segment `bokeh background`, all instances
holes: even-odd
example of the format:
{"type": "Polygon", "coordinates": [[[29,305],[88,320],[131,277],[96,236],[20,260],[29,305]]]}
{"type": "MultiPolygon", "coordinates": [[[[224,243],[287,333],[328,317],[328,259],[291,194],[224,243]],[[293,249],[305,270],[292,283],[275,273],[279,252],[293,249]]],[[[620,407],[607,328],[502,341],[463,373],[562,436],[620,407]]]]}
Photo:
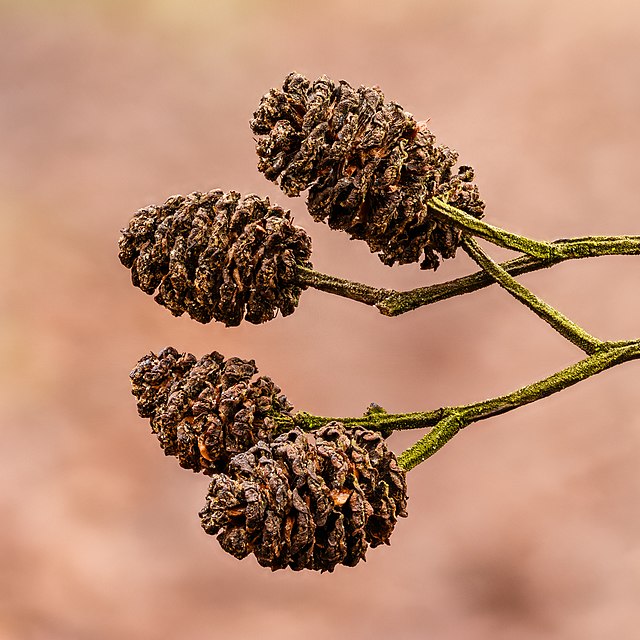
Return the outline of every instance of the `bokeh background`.
{"type": "MultiPolygon", "coordinates": [[[[640,3],[630,1],[432,0],[290,2],[247,0],[13,1],[0,1],[0,309],[1,442],[0,453],[0,638],[32,640],[138,638],[457,638],[636,639],[640,622],[640,416],[638,410],[639,363],[629,363],[534,405],[471,427],[410,476],[410,517],[397,525],[392,546],[371,551],[366,564],[321,575],[263,570],[252,558],[237,562],[201,531],[197,516],[208,482],[165,458],[130,395],[128,373],[140,356],[170,344],[198,355],[215,350],[256,360],[262,372],[274,378],[297,408],[325,415],[357,415],[374,401],[395,413],[480,400],[524,385],[580,358],[580,353],[496,287],[389,320],[367,307],[313,291],[306,292],[295,315],[263,325],[228,329],[173,317],[134,287],[116,258],[118,233],[137,209],[175,194],[220,187],[268,195],[291,210],[314,238],[314,266],[323,271],[400,290],[460,276],[474,268],[463,254],[433,274],[411,266],[387,269],[361,244],[310,220],[302,198],[289,200],[259,174],[248,121],[261,96],[292,70],[380,87],[419,119],[427,119],[438,140],[460,151],[463,163],[474,164],[490,222],[539,238],[640,232],[637,191],[640,138],[640,3]]],[[[565,264],[523,278],[535,291],[598,336],[616,340],[638,336],[640,260],[617,257],[565,264]]],[[[400,452],[415,434],[396,434],[391,443],[400,452]]]]}

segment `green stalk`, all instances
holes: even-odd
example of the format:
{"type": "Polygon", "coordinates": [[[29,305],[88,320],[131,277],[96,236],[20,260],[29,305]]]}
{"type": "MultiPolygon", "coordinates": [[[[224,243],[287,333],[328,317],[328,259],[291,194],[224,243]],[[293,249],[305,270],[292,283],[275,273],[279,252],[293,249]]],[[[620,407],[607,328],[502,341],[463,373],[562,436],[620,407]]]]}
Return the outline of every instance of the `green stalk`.
{"type": "Polygon", "coordinates": [[[441,218],[472,235],[482,237],[499,246],[521,252],[542,259],[552,259],[555,255],[555,249],[551,243],[534,240],[505,230],[494,226],[482,221],[436,197],[430,200],[428,204],[441,218]]]}
{"type": "Polygon", "coordinates": [[[464,427],[475,422],[510,411],[554,394],[612,367],[627,361],[640,358],[640,341],[631,341],[609,347],[582,360],[575,364],[544,379],[505,395],[481,402],[443,410],[445,417],[421,439],[399,456],[400,465],[409,470],[433,455],[464,427]]]}
{"type": "Polygon", "coordinates": [[[444,408],[431,411],[396,414],[390,414],[383,412],[374,414],[367,412],[364,416],[352,417],[330,417],[313,415],[306,412],[300,412],[292,416],[281,414],[274,414],[273,418],[281,432],[296,427],[306,431],[312,431],[329,423],[337,421],[349,426],[360,426],[389,435],[395,430],[405,430],[431,427],[438,423],[445,415],[444,408]]]}
{"type": "MultiPolygon", "coordinates": [[[[378,308],[381,314],[392,317],[454,297],[482,289],[495,283],[494,279],[488,274],[482,271],[446,282],[406,291],[398,291],[375,287],[322,273],[298,265],[298,280],[302,285],[378,308]]],[[[538,258],[527,255],[518,257],[499,264],[501,268],[509,274],[514,276],[547,268],[566,260],[615,255],[640,255],[640,236],[620,236],[616,237],[590,237],[559,240],[549,244],[553,247],[554,258],[538,258]]]]}
{"type": "Polygon", "coordinates": [[[441,448],[450,440],[466,425],[461,415],[453,411],[438,423],[421,439],[402,453],[398,458],[398,463],[400,467],[408,471],[418,465],[436,452],[441,448]]]}
{"type": "Polygon", "coordinates": [[[469,256],[503,288],[552,327],[561,335],[588,354],[594,353],[603,343],[591,335],[564,315],[539,298],[528,289],[519,283],[507,272],[492,260],[480,247],[472,237],[466,235],[462,240],[462,245],[469,256]]]}
{"type": "Polygon", "coordinates": [[[418,429],[428,427],[433,427],[426,435],[400,455],[399,459],[408,471],[435,453],[463,428],[475,422],[508,412],[552,395],[617,365],[640,358],[640,340],[620,342],[603,343],[599,351],[548,377],[504,395],[471,404],[442,408],[430,411],[400,414],[388,414],[382,411],[373,413],[369,412],[361,417],[335,418],[316,416],[306,413],[300,413],[294,416],[274,415],[275,420],[281,430],[296,426],[305,430],[312,430],[335,420],[349,426],[360,425],[386,434],[394,430],[418,429]]]}

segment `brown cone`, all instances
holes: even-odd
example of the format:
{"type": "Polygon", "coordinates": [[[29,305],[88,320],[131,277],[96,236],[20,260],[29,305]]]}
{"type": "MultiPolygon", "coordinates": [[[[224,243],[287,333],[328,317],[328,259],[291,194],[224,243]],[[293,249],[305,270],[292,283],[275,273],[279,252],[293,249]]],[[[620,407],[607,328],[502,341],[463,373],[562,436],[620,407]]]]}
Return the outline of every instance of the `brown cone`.
{"type": "Polygon", "coordinates": [[[252,323],[257,324],[273,319],[279,310],[284,317],[294,312],[303,288],[297,281],[297,264],[310,267],[311,241],[304,229],[293,225],[290,214],[255,195],[242,196],[234,191],[225,194],[220,190],[170,198],[164,205],[147,207],[138,211],[122,234],[119,243],[119,257],[123,265],[131,270],[133,284],[149,294],[155,294],[156,301],[178,316],[186,312],[197,321],[207,323],[214,319],[230,326],[237,326],[243,318],[252,323]]]}
{"type": "Polygon", "coordinates": [[[206,504],[199,515],[205,532],[217,536],[223,550],[241,559],[253,552],[260,564],[273,570],[285,568],[331,571],[339,564],[354,566],[364,557],[368,548],[388,543],[398,517],[406,515],[406,478],[393,453],[388,450],[381,435],[361,428],[350,429],[334,422],[308,435],[296,428],[268,443],[262,442],[231,459],[227,472],[213,476],[206,504]]]}
{"type": "Polygon", "coordinates": [[[335,83],[324,76],[313,82],[294,72],[285,79],[282,89],[273,89],[264,96],[250,124],[258,139],[259,170],[269,179],[277,183],[288,196],[296,196],[308,188],[308,209],[315,220],[328,222],[331,228],[347,231],[352,238],[364,240],[386,265],[420,262],[421,269],[436,269],[442,258],[454,257],[461,236],[460,231],[438,219],[428,205],[429,199],[439,195],[451,204],[478,218],[482,217],[484,208],[470,167],[462,166],[454,173],[458,153],[442,145],[437,145],[433,134],[395,103],[385,102],[383,93],[377,88],[360,87],[354,90],[346,81],[335,83]]]}
{"type": "Polygon", "coordinates": [[[131,373],[132,393],[136,397],[139,415],[150,419],[151,426],[166,454],[177,457],[182,467],[209,475],[224,470],[231,457],[250,448],[260,440],[269,439],[275,427],[272,413],[288,413],[292,408],[269,377],[255,377],[257,373],[255,362],[234,358],[226,359],[216,351],[198,360],[190,353],[181,354],[171,347],[167,347],[157,355],[153,353],[142,358],[131,373]]]}

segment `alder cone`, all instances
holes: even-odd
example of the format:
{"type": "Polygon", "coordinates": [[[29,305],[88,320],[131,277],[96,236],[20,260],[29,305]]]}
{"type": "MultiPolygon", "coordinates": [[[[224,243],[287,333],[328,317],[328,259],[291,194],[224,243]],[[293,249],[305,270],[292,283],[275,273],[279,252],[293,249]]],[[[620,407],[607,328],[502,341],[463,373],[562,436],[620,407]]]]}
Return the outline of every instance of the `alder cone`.
{"type": "Polygon", "coordinates": [[[352,238],[364,240],[386,265],[419,262],[422,269],[437,269],[441,258],[453,257],[461,239],[461,232],[437,218],[427,202],[435,196],[441,196],[451,204],[478,218],[482,217],[484,209],[471,167],[461,166],[453,172],[459,154],[445,146],[436,144],[435,136],[395,102],[385,102],[383,93],[377,88],[360,87],[355,89],[345,81],[336,83],[324,76],[313,82],[298,73],[292,73],[285,79],[282,89],[273,89],[264,96],[250,124],[253,132],[260,137],[257,142],[258,168],[270,180],[275,181],[288,196],[296,196],[308,188],[308,210],[315,220],[328,222],[330,228],[347,231],[352,238]]]}
{"type": "Polygon", "coordinates": [[[258,371],[253,360],[248,361],[233,357],[226,360],[219,352],[213,352],[198,359],[190,353],[181,353],[168,346],[157,355],[152,353],[142,358],[131,373],[132,393],[136,397],[139,416],[149,418],[151,425],[166,455],[177,457],[181,467],[209,475],[224,470],[231,457],[250,448],[261,440],[268,440],[275,428],[272,413],[289,413],[292,407],[270,378],[256,375],[258,371]]]}
{"type": "Polygon", "coordinates": [[[352,429],[335,422],[308,434],[294,429],[276,438],[270,443],[261,442],[230,460],[226,473],[213,475],[206,504],[200,513],[202,526],[208,534],[216,535],[223,549],[240,560],[253,552],[260,564],[274,570],[286,568],[331,571],[339,564],[354,566],[364,557],[368,548],[388,543],[398,517],[406,515],[406,474],[398,465],[395,455],[388,450],[380,434],[361,428],[352,429]]]}
{"type": "Polygon", "coordinates": [[[155,294],[155,300],[178,317],[185,312],[200,323],[207,323],[214,319],[228,326],[237,326],[243,318],[256,325],[273,319],[279,310],[285,317],[296,309],[303,286],[297,283],[297,264],[310,267],[311,241],[305,230],[293,224],[290,213],[256,196],[215,190],[207,193],[195,192],[187,196],[172,196],[161,206],[151,206],[138,210],[119,240],[120,262],[131,271],[133,284],[148,294],[155,294]]]}

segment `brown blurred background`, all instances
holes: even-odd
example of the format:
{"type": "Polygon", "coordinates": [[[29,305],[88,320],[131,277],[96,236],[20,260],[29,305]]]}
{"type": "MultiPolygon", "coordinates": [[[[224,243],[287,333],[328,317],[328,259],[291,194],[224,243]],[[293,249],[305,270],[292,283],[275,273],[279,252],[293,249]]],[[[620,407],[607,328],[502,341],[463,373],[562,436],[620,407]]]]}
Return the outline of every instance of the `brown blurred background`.
{"type": "MultiPolygon", "coordinates": [[[[130,396],[128,373],[140,356],[168,345],[200,355],[211,350],[256,359],[262,372],[273,377],[297,408],[325,415],[359,415],[372,400],[394,413],[471,402],[514,389],[579,359],[581,354],[496,287],[391,320],[357,304],[308,290],[293,317],[231,329],[175,318],[130,284],[129,274],[116,260],[119,231],[138,208],[178,193],[219,188],[264,194],[290,209],[314,237],[314,264],[320,270],[400,290],[444,280],[473,269],[464,254],[432,274],[412,266],[388,269],[361,244],[311,221],[302,199],[289,200],[259,174],[248,120],[263,94],[292,70],[378,86],[420,119],[427,119],[438,140],[460,151],[462,161],[475,166],[489,221],[538,238],[639,232],[637,190],[640,137],[640,4],[632,0],[539,2],[535,0],[353,2],[219,1],[215,0],[0,2],[1,421],[0,478],[0,638],[32,640],[138,638],[489,638],[636,639],[640,625],[640,425],[637,362],[612,370],[552,398],[468,429],[410,476],[410,518],[399,523],[391,547],[370,551],[367,563],[329,575],[267,571],[250,558],[238,563],[201,531],[197,516],[208,482],[165,458],[130,396]]],[[[565,264],[522,280],[600,338],[638,337],[640,259],[619,257],[565,264]]],[[[417,434],[397,434],[391,442],[398,452],[417,434]]]]}

